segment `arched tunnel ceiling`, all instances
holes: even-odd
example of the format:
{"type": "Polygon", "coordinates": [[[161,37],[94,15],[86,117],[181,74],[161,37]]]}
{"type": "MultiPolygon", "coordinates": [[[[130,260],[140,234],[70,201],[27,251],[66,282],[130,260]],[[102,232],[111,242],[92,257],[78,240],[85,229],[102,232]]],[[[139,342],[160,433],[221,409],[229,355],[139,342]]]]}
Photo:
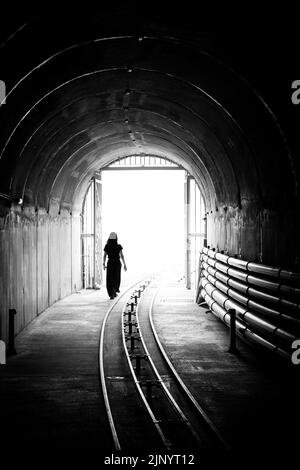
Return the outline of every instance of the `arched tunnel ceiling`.
{"type": "MultiPolygon", "coordinates": [[[[162,35],[101,36],[101,29],[95,38],[79,42],[77,37],[69,37],[67,43],[56,44],[51,54],[46,38],[38,23],[41,45],[33,66],[22,76],[17,77],[7,98],[8,106],[0,108],[1,130],[0,144],[1,160],[1,190],[37,207],[79,208],[87,185],[94,172],[117,158],[140,154],[151,154],[166,157],[185,167],[198,181],[209,209],[219,205],[239,205],[246,201],[252,200],[264,205],[273,204],[278,195],[277,186],[285,188],[285,196],[295,193],[296,183],[292,166],[284,140],[271,113],[253,89],[232,70],[206,51],[204,45],[162,35]],[[40,54],[45,40],[45,56],[40,54]]],[[[17,50],[20,43],[16,37],[13,47],[17,50]]]]}

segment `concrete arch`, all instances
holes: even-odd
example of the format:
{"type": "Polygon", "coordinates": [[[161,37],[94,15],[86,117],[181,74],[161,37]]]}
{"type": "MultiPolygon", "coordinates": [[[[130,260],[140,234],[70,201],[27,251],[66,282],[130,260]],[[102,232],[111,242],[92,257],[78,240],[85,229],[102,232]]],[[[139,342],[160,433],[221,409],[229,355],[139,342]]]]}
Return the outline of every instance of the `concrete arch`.
{"type": "MultiPolygon", "coordinates": [[[[187,133],[190,134],[190,135],[187,136],[189,140],[191,139],[191,135],[191,131],[188,130],[187,125],[186,123],[187,133]]],[[[224,166],[226,158],[227,157],[223,158],[223,174],[225,169],[225,167],[224,166]]],[[[208,143],[209,140],[206,135],[206,146],[210,145],[208,143]]],[[[216,136],[210,140],[215,141],[213,140],[217,141],[218,139],[218,137],[216,136]]],[[[149,111],[151,111],[151,103],[152,105],[151,101],[148,107],[149,111]]],[[[227,177],[225,174],[225,179],[227,178],[227,182],[228,184],[228,170],[227,172],[227,177]]],[[[193,118],[195,119],[196,114],[195,112],[193,118]]],[[[211,151],[211,155],[215,154],[213,153],[215,152],[211,151]]],[[[160,113],[156,112],[157,117],[160,113]]],[[[23,148],[20,153],[21,155],[23,152],[23,148]]],[[[222,175],[222,170],[221,168],[220,175],[222,175]]],[[[166,118],[166,119],[170,119],[167,115],[166,118]]],[[[26,143],[26,147],[28,144],[28,140],[26,143]]],[[[231,183],[230,185],[229,183],[229,187],[232,187],[231,183]]],[[[129,112],[132,112],[132,108],[130,108],[131,111],[129,112]]],[[[209,124],[207,124],[207,127],[209,127],[209,124]]],[[[123,103],[120,103],[120,107],[121,105],[123,103]]],[[[44,139],[42,141],[44,144],[44,139]]],[[[249,170],[248,172],[248,177],[249,175],[249,170]]],[[[195,137],[195,133],[194,131],[194,135],[195,137]]],[[[47,98],[49,95],[48,93],[47,98]]],[[[42,165],[42,160],[41,163],[42,165]]],[[[219,153],[221,153],[220,151],[219,153]]],[[[170,105],[170,102],[169,103],[170,105]]],[[[64,108],[65,110],[65,107],[64,108]]],[[[182,112],[182,109],[181,110],[182,112]]],[[[145,113],[144,114],[145,116],[145,113]]],[[[201,120],[201,117],[200,118],[201,120]]],[[[110,120],[109,121],[110,123],[110,120]]],[[[180,127],[180,124],[179,125],[180,127]]],[[[182,124],[181,125],[182,127],[182,124]]],[[[207,131],[206,132],[207,134],[207,131]]],[[[30,157],[31,159],[31,156],[30,157]]]]}
{"type": "Polygon", "coordinates": [[[1,289],[0,300],[4,309],[18,301],[25,313],[19,329],[45,307],[80,286],[80,209],[82,200],[92,174],[113,160],[134,154],[151,154],[168,158],[186,168],[196,179],[207,201],[208,244],[250,260],[274,264],[292,264],[298,255],[297,234],[294,228],[298,182],[293,160],[277,120],[266,102],[232,65],[223,60],[208,38],[199,37],[197,31],[189,33],[165,24],[137,23],[128,15],[124,18],[106,22],[105,18],[115,18],[111,11],[99,19],[89,20],[79,29],[77,23],[67,25],[58,19],[55,37],[49,33],[54,27],[44,18],[30,21],[0,48],[0,59],[8,75],[3,77],[9,85],[6,105],[0,107],[0,191],[6,198],[0,200],[0,224],[1,228],[0,253],[11,258],[0,267],[0,276],[8,283],[22,271],[26,290],[1,289]],[[39,266],[42,281],[38,280],[33,272],[34,266],[39,266]],[[16,261],[22,245],[24,261],[16,261]],[[20,198],[25,199],[22,207],[13,203],[20,198]],[[62,259],[54,261],[57,251],[62,252],[62,259]]]}
{"type": "MultiPolygon", "coordinates": [[[[196,88],[199,93],[201,93],[201,89],[199,85],[193,84],[192,79],[196,80],[195,79],[195,77],[188,77],[187,79],[186,75],[185,77],[181,77],[181,80],[184,80],[184,83],[188,83],[192,86],[196,88]]],[[[172,73],[164,71],[160,72],[155,71],[155,73],[160,73],[160,75],[164,74],[168,76],[170,79],[170,77],[174,78],[176,76],[172,73]]],[[[166,54],[166,49],[165,51],[163,47],[162,49],[163,49],[162,57],[159,63],[161,67],[164,62],[164,58],[166,54]]],[[[200,53],[201,58],[205,61],[209,60],[211,63],[211,58],[208,59],[207,55],[206,55],[201,52],[200,53]]],[[[46,60],[41,66],[39,66],[38,70],[40,73],[40,70],[50,64],[46,60]]],[[[245,98],[245,102],[247,97],[248,101],[249,99],[249,91],[246,86],[246,92],[243,90],[245,98]]],[[[236,86],[235,82],[239,83],[239,87],[242,88],[242,87],[241,83],[237,82],[236,77],[232,76],[235,78],[231,78],[233,82],[232,86],[236,86]]],[[[146,69],[148,73],[153,74],[154,67],[153,69],[153,67],[150,69],[143,68],[142,70],[144,73],[146,69]]],[[[260,179],[264,180],[265,176],[261,170],[259,175],[260,179]]],[[[92,43],[93,47],[96,43],[97,47],[99,44],[103,45],[101,40],[100,42],[92,43]]],[[[119,44],[122,38],[117,38],[117,41],[119,44]]],[[[168,57],[172,56],[168,48],[168,57]]],[[[59,56],[56,56],[50,60],[49,58],[49,61],[56,59],[59,56]]],[[[21,117],[20,123],[24,121],[24,115],[22,119],[21,117]]],[[[133,38],[130,38],[130,43],[132,45],[133,38]]],[[[106,59],[108,54],[107,52],[106,55],[103,52],[103,56],[104,54],[106,59]]],[[[168,62],[168,67],[170,67],[170,58],[168,62]]],[[[146,65],[143,62],[139,67],[146,65]]],[[[136,64],[134,70],[136,70],[138,66],[136,64]]],[[[125,64],[123,64],[124,70],[126,69],[125,64]]],[[[225,110],[224,106],[222,104],[222,109],[225,110]]],[[[187,71],[185,70],[185,76],[186,74],[187,76],[187,71]]],[[[67,52],[70,52],[71,48],[70,50],[69,48],[67,52]]],[[[208,95],[208,91],[204,92],[208,95]]],[[[72,54],[74,52],[73,48],[72,50],[72,54]]],[[[106,43],[108,40],[103,41],[106,43]]],[[[216,100],[217,99],[213,98],[215,102],[216,100]]],[[[185,66],[181,68],[185,69],[185,66]]],[[[216,72],[214,76],[217,76],[216,72]]],[[[124,80],[126,80],[126,77],[124,77],[124,80]]],[[[151,80],[153,80],[153,77],[151,77],[151,80]]],[[[80,47],[83,48],[82,44],[80,47]]],[[[102,65],[105,67],[106,64],[102,65]]],[[[42,77],[39,77],[39,81],[40,79],[42,77]]],[[[277,149],[277,154],[278,152],[278,147],[277,149]]],[[[127,37],[126,40],[129,40],[127,37]]],[[[216,67],[216,64],[213,65],[216,67]]],[[[228,115],[228,111],[224,111],[227,112],[228,115]]],[[[69,99],[69,96],[68,98],[65,99],[69,99]]],[[[115,37],[114,40],[116,40],[115,37]]],[[[120,65],[117,66],[120,67],[120,65]]],[[[195,75],[195,73],[192,74],[195,75]]],[[[44,83],[43,80],[42,83],[44,83]]],[[[169,47],[169,42],[168,45],[169,47]]],[[[227,73],[228,75],[228,70],[227,73]]],[[[90,71],[89,74],[91,73],[90,71]]],[[[91,72],[94,73],[96,72],[91,72]]],[[[61,81],[61,76],[60,79],[61,81]]],[[[214,95],[209,95],[212,96],[214,95]]],[[[223,100],[224,102],[224,97],[223,100]]],[[[253,154],[255,153],[254,151],[253,154]]],[[[281,177],[282,179],[282,174],[281,177]]]]}

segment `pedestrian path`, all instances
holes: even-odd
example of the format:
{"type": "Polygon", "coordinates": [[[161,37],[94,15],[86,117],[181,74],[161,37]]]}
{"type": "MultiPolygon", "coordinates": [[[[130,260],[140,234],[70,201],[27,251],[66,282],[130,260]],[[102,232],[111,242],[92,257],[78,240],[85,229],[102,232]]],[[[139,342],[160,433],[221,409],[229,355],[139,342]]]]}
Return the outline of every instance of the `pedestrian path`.
{"type": "MultiPolygon", "coordinates": [[[[74,452],[79,449],[85,452],[95,451],[102,455],[113,451],[109,427],[104,409],[99,377],[99,337],[103,319],[112,302],[108,299],[106,289],[96,290],[83,290],[56,303],[33,321],[16,338],[17,355],[9,358],[6,365],[0,368],[1,425],[5,432],[2,448],[46,448],[55,453],[58,448],[74,452]]],[[[165,277],[154,302],[153,319],[160,338],[169,356],[188,387],[235,452],[250,452],[253,457],[259,449],[272,455],[276,451],[291,453],[297,448],[297,435],[291,425],[295,422],[295,430],[300,420],[299,393],[299,374],[295,369],[274,361],[272,357],[254,350],[244,342],[238,339],[239,356],[228,353],[229,341],[229,329],[205,309],[194,303],[194,292],[185,289],[183,282],[174,277],[165,277]]]]}

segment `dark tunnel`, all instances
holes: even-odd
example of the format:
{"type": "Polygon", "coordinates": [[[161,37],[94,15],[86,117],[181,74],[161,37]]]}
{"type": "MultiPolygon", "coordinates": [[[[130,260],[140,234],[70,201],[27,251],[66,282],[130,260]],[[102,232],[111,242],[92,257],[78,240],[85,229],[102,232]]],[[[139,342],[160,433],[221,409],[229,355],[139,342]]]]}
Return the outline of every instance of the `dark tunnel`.
{"type": "Polygon", "coordinates": [[[299,289],[293,279],[299,280],[299,182],[300,172],[299,107],[292,101],[293,81],[300,79],[295,61],[295,36],[292,29],[283,35],[271,29],[212,29],[199,26],[199,18],[191,12],[175,8],[171,11],[133,11],[124,6],[68,15],[52,13],[37,15],[8,13],[0,31],[0,85],[5,84],[0,91],[0,220],[0,340],[8,342],[11,336],[8,313],[12,308],[17,311],[14,328],[15,336],[56,302],[84,289],[82,258],[83,205],[92,180],[110,165],[129,157],[157,157],[176,164],[195,180],[205,205],[205,241],[202,259],[205,275],[198,297],[217,315],[225,317],[231,291],[235,294],[233,305],[243,304],[242,319],[253,325],[253,336],[265,327],[267,340],[271,328],[278,341],[274,347],[287,355],[290,340],[299,334],[299,289]],[[246,285],[252,273],[240,274],[239,269],[262,265],[263,284],[254,270],[252,286],[246,285]],[[277,283],[271,283],[267,266],[278,270],[277,283]],[[270,303],[277,302],[273,309],[260,305],[261,298],[270,303]],[[292,291],[292,297],[282,299],[280,289],[292,291]],[[259,288],[269,284],[274,291],[261,294],[259,288]],[[282,286],[280,276],[281,270],[289,281],[282,286]],[[244,299],[251,292],[260,299],[244,299]],[[219,284],[223,293],[213,294],[219,284]]]}
{"type": "MultiPolygon", "coordinates": [[[[293,149],[272,109],[252,83],[257,80],[261,89],[265,87],[260,69],[251,77],[251,59],[260,60],[265,51],[259,50],[259,40],[242,34],[232,53],[232,40],[219,34],[202,33],[183,22],[182,28],[174,30],[174,26],[139,18],[139,31],[122,16],[108,12],[106,16],[96,16],[83,24],[75,17],[67,25],[63,19],[29,18],[17,32],[2,43],[1,52],[2,77],[8,89],[6,103],[0,109],[1,127],[1,223],[1,318],[11,303],[24,312],[19,328],[48,306],[81,286],[80,257],[80,214],[84,194],[95,171],[115,160],[126,156],[147,154],[166,157],[180,164],[195,177],[205,200],[207,211],[208,244],[231,255],[236,254],[244,259],[275,265],[294,267],[298,264],[298,232],[295,226],[296,212],[298,208],[298,168],[293,149]],[[247,81],[247,68],[233,62],[243,50],[250,77],[247,81]],[[250,43],[255,51],[248,55],[250,43]],[[59,251],[60,257],[52,256],[59,251]]],[[[275,101],[276,83],[267,92],[275,101]]],[[[5,336],[6,325],[2,319],[2,335],[5,336]]],[[[273,51],[269,52],[269,60],[272,64],[273,51]]]]}

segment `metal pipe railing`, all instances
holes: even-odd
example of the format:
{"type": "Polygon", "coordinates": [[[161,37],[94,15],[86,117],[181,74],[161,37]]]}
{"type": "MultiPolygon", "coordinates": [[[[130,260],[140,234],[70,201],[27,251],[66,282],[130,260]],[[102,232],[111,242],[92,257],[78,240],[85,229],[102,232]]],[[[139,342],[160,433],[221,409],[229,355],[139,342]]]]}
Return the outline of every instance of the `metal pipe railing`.
{"type": "Polygon", "coordinates": [[[287,285],[254,276],[242,271],[232,268],[228,265],[214,259],[210,258],[205,254],[201,255],[203,261],[207,262],[209,265],[226,274],[242,281],[249,284],[269,290],[278,292],[282,294],[296,296],[300,296],[300,289],[294,286],[287,286],[287,285]]]}
{"type": "MultiPolygon", "coordinates": [[[[236,320],[236,328],[237,334],[241,337],[246,339],[286,359],[290,359],[290,355],[284,350],[278,346],[273,344],[272,343],[256,333],[252,332],[248,327],[238,320],[236,320]]],[[[230,317],[228,312],[214,301],[203,289],[201,295],[207,304],[212,313],[228,326],[230,326],[230,317]]]]}
{"type": "Polygon", "coordinates": [[[201,279],[201,285],[205,291],[209,294],[212,299],[214,300],[222,307],[226,310],[235,309],[238,315],[242,321],[253,328],[256,328],[275,340],[278,338],[284,342],[290,343],[286,346],[290,348],[290,344],[297,338],[297,336],[284,330],[280,328],[275,324],[268,321],[260,317],[250,310],[248,310],[230,298],[226,295],[222,293],[216,288],[206,279],[201,279]]]}
{"type": "Polygon", "coordinates": [[[291,272],[282,268],[277,268],[250,262],[232,257],[226,255],[204,247],[200,255],[199,274],[199,282],[196,297],[198,303],[206,302],[211,311],[229,326],[230,322],[229,310],[234,309],[237,315],[236,326],[238,334],[279,354],[284,357],[290,357],[292,344],[300,330],[300,305],[299,301],[300,291],[299,285],[300,273],[291,272]],[[285,283],[280,281],[286,279],[285,283]],[[255,271],[255,275],[250,273],[255,271]]]}
{"type": "Polygon", "coordinates": [[[227,285],[234,288],[238,291],[250,296],[251,297],[257,298],[268,303],[273,304],[278,308],[282,308],[287,309],[290,311],[295,309],[295,313],[300,313],[300,304],[286,300],[281,297],[277,297],[273,295],[256,289],[246,284],[236,280],[220,272],[205,262],[202,263],[202,268],[217,279],[223,282],[227,285]]]}
{"type": "Polygon", "coordinates": [[[272,267],[267,265],[254,263],[228,256],[222,253],[219,253],[213,250],[203,247],[202,252],[206,254],[211,257],[219,260],[228,265],[236,267],[239,269],[264,275],[281,279],[286,279],[298,282],[300,281],[300,273],[295,272],[291,271],[278,267],[272,267]]]}
{"type": "Polygon", "coordinates": [[[273,320],[279,322],[284,322],[289,325],[293,328],[298,328],[300,332],[300,321],[298,318],[292,317],[281,312],[282,311],[272,309],[260,303],[254,301],[241,294],[235,290],[218,280],[204,269],[202,272],[202,276],[206,278],[210,283],[222,292],[226,294],[230,298],[232,298],[240,303],[244,305],[248,308],[252,309],[273,320]]]}

